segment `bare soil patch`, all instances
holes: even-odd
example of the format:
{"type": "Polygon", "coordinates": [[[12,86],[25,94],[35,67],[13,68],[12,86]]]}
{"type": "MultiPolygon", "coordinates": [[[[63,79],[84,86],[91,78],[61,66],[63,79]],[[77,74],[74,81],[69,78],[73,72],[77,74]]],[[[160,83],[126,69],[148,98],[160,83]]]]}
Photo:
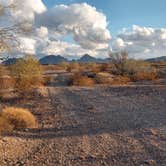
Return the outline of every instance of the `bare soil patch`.
{"type": "MultiPolygon", "coordinates": [[[[2,166],[9,165],[46,165],[50,166],[61,165],[76,165],[80,166],[84,165],[89,166],[103,165],[110,166],[115,165],[119,166],[130,165],[157,165],[164,166],[166,162],[166,86],[132,86],[116,87],[101,86],[99,87],[81,87],[48,87],[48,96],[43,97],[37,96],[27,102],[19,102],[13,101],[12,105],[15,105],[28,108],[36,115],[40,125],[38,129],[31,129],[6,135],[6,137],[2,137],[0,140],[1,153],[0,162],[2,166]]],[[[10,105],[11,103],[6,102],[5,105],[10,105]]]]}

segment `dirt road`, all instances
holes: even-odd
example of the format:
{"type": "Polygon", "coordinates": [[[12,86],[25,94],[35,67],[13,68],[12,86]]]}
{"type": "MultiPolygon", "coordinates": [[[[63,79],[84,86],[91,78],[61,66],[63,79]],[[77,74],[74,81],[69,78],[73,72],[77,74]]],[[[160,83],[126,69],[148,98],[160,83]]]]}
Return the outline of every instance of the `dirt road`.
{"type": "MultiPolygon", "coordinates": [[[[41,125],[39,129],[32,129],[27,131],[16,133],[13,135],[6,137],[6,139],[11,138],[21,142],[23,152],[15,158],[9,155],[5,161],[4,155],[0,157],[1,163],[6,163],[9,165],[52,166],[66,165],[79,166],[108,166],[130,166],[151,165],[164,166],[166,162],[166,87],[145,87],[107,87],[85,88],[70,87],[68,88],[60,88],[50,87],[48,88],[49,96],[47,99],[38,99],[41,103],[34,105],[35,109],[34,112],[37,116],[41,125]]],[[[11,153],[7,151],[6,155],[11,153]]]]}

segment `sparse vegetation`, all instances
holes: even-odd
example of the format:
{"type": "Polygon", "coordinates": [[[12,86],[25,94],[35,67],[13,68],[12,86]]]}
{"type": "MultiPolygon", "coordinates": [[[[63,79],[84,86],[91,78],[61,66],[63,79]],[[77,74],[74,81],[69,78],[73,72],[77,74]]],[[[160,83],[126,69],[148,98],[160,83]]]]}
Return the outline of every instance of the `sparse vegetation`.
{"type": "Polygon", "coordinates": [[[42,66],[43,71],[47,71],[45,72],[50,71],[62,70],[64,68],[60,65],[42,65],[42,66]]]}
{"type": "Polygon", "coordinates": [[[13,127],[14,126],[10,124],[6,118],[7,117],[4,117],[0,116],[0,134],[1,134],[12,131],[13,127]]]}
{"type": "Polygon", "coordinates": [[[4,66],[0,66],[0,99],[2,97],[3,99],[6,90],[13,89],[15,84],[15,82],[13,78],[8,75],[7,76],[7,71],[5,67],[4,66]]]}
{"type": "Polygon", "coordinates": [[[79,73],[75,73],[71,78],[70,85],[81,86],[92,86],[96,83],[95,82],[93,79],[83,75],[79,73]]]}
{"type": "Polygon", "coordinates": [[[143,80],[152,80],[156,78],[157,76],[157,72],[155,68],[153,67],[152,66],[150,63],[140,60],[135,60],[129,59],[131,60],[126,61],[125,68],[127,75],[131,77],[132,78],[137,76],[137,75],[141,77],[138,77],[138,81],[139,79],[139,78],[143,80]]]}
{"type": "Polygon", "coordinates": [[[110,65],[108,63],[104,63],[100,65],[100,72],[109,72],[110,70],[110,65]]]}
{"type": "Polygon", "coordinates": [[[12,77],[8,76],[4,76],[0,77],[0,90],[11,89],[9,88],[14,88],[15,82],[15,81],[12,77]]]}
{"type": "Polygon", "coordinates": [[[153,80],[157,78],[157,72],[155,68],[148,62],[146,62],[142,60],[128,59],[128,56],[126,52],[120,52],[122,53],[117,53],[112,55],[111,53],[110,57],[112,58],[113,66],[112,73],[116,75],[122,76],[129,77],[130,80],[135,81],[149,80],[153,80]]]}
{"type": "Polygon", "coordinates": [[[67,70],[69,66],[69,63],[67,62],[62,62],[62,64],[61,62],[59,66],[63,68],[61,69],[67,70]]]}
{"type": "Polygon", "coordinates": [[[97,73],[95,77],[95,80],[97,84],[111,84],[113,80],[113,78],[112,78],[110,73],[102,72],[98,73],[97,73]]]}
{"type": "Polygon", "coordinates": [[[37,60],[33,57],[31,56],[27,56],[26,58],[18,60],[18,62],[10,67],[11,75],[15,80],[15,87],[17,90],[21,92],[28,91],[32,89],[41,85],[42,85],[43,81],[42,73],[42,69],[40,65],[37,60]]]}
{"type": "Polygon", "coordinates": [[[93,72],[96,73],[100,72],[100,68],[99,64],[95,63],[89,63],[87,67],[88,70],[93,72]]]}
{"type": "Polygon", "coordinates": [[[77,72],[81,70],[81,67],[79,63],[68,63],[66,70],[68,72],[73,72],[71,71],[77,72]]]}
{"type": "Polygon", "coordinates": [[[0,114],[0,132],[4,132],[14,130],[16,130],[28,128],[34,128],[38,125],[37,124],[36,120],[33,114],[31,113],[26,109],[11,107],[6,107],[5,110],[4,108],[0,114]]]}
{"type": "Polygon", "coordinates": [[[113,63],[113,68],[112,70],[113,74],[120,75],[125,75],[126,73],[126,64],[128,56],[126,52],[122,52],[118,53],[110,53],[110,55],[109,55],[111,59],[112,65],[113,63]]]}
{"type": "Polygon", "coordinates": [[[129,77],[127,76],[118,76],[114,77],[115,78],[111,81],[111,85],[125,85],[129,84],[130,80],[131,81],[129,77]]]}
{"type": "Polygon", "coordinates": [[[43,77],[43,82],[45,86],[46,84],[46,86],[50,84],[52,79],[52,76],[48,75],[47,75],[43,77]]]}

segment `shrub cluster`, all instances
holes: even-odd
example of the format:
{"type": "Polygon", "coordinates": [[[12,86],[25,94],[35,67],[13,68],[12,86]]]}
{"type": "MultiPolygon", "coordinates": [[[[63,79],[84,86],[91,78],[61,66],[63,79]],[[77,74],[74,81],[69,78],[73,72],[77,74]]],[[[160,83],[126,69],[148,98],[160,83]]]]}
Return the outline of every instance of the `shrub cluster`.
{"type": "Polygon", "coordinates": [[[10,69],[11,75],[15,80],[15,88],[19,91],[28,91],[32,89],[33,88],[37,87],[41,85],[43,80],[42,77],[42,69],[39,63],[35,58],[31,56],[27,56],[26,58],[18,60],[16,64],[12,65],[11,65],[9,69],[10,69]]]}
{"type": "Polygon", "coordinates": [[[95,83],[95,81],[91,78],[82,74],[83,73],[75,73],[70,79],[70,85],[79,86],[93,86],[95,83]]]}
{"type": "Polygon", "coordinates": [[[96,73],[95,78],[96,83],[99,84],[112,84],[114,78],[112,77],[111,77],[110,73],[106,72],[98,72],[100,73],[96,73]]]}
{"type": "Polygon", "coordinates": [[[37,123],[36,119],[33,114],[26,109],[12,107],[8,107],[4,109],[3,109],[0,114],[0,131],[1,133],[10,131],[15,130],[23,129],[28,128],[33,128],[37,127],[37,123]]]}
{"type": "Polygon", "coordinates": [[[6,74],[7,72],[6,68],[4,66],[0,66],[0,91],[11,88],[15,87],[14,86],[14,79],[6,74]]]}
{"type": "Polygon", "coordinates": [[[127,54],[128,53],[123,52],[122,53],[118,53],[114,55],[110,55],[112,59],[113,66],[112,71],[113,74],[121,76],[129,77],[130,80],[133,81],[152,80],[153,80],[157,78],[157,70],[149,63],[142,60],[128,59],[127,54]]]}

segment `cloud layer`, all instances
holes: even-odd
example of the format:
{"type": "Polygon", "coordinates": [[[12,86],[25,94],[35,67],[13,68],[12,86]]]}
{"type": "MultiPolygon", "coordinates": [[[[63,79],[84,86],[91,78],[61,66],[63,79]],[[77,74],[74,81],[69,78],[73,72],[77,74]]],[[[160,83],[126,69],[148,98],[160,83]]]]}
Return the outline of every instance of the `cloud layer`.
{"type": "Polygon", "coordinates": [[[119,34],[117,38],[115,40],[112,45],[114,51],[121,50],[126,50],[131,56],[139,58],[143,58],[160,56],[164,56],[166,53],[166,29],[161,28],[159,29],[152,28],[148,27],[142,27],[134,25],[132,28],[132,30],[127,30],[119,34]]]}
{"type": "Polygon", "coordinates": [[[36,16],[36,24],[39,26],[43,26],[62,35],[71,34],[73,35],[74,40],[84,48],[87,49],[102,49],[108,47],[108,44],[111,38],[110,33],[107,28],[107,24],[106,17],[103,13],[98,12],[95,8],[85,3],[81,4],[73,4],[68,6],[64,5],[55,6],[55,7],[41,14],[36,16]]]}
{"type": "Polygon", "coordinates": [[[56,6],[51,9],[47,9],[41,0],[35,0],[35,6],[34,4],[34,0],[0,0],[0,5],[5,6],[9,6],[14,3],[14,8],[6,9],[3,16],[0,16],[0,27],[3,27],[26,21],[26,24],[24,24],[24,28],[28,26],[33,27],[31,33],[17,34],[17,39],[21,44],[20,48],[20,52],[24,53],[47,54],[57,54],[77,56],[81,56],[82,54],[89,53],[95,56],[102,50],[108,49],[111,36],[109,31],[107,28],[107,23],[106,16],[102,13],[97,11],[96,8],[89,5],[85,3],[68,5],[60,5],[56,6]],[[62,40],[62,37],[70,35],[74,42],[71,42],[62,40]]]}
{"type": "Polygon", "coordinates": [[[98,57],[107,57],[108,48],[111,47],[113,51],[126,50],[132,57],[143,58],[159,56],[165,55],[166,51],[166,29],[160,28],[157,29],[148,27],[142,27],[134,25],[131,29],[125,30],[118,34],[115,38],[111,40],[110,32],[107,27],[108,25],[106,16],[102,12],[98,12],[96,8],[91,6],[86,3],[66,5],[59,5],[49,9],[43,4],[42,0],[35,0],[35,6],[34,4],[34,0],[0,0],[0,8],[1,6],[5,7],[10,6],[10,8],[5,8],[5,10],[0,10],[0,28],[5,27],[11,26],[20,23],[24,23],[22,28],[27,31],[26,32],[15,34],[16,39],[20,44],[18,52],[22,54],[26,53],[35,54],[39,56],[45,54],[60,54],[67,57],[78,57],[86,53],[98,57]],[[68,40],[65,39],[66,36],[70,36],[68,40]]]}
{"type": "Polygon", "coordinates": [[[35,0],[35,4],[34,5],[34,0],[0,0],[0,5],[5,7],[10,6],[10,8],[8,8],[4,14],[8,15],[8,16],[10,15],[14,21],[23,21],[21,20],[33,21],[34,19],[35,13],[38,14],[42,13],[42,12],[46,11],[46,7],[45,6],[41,0],[35,0]]]}

